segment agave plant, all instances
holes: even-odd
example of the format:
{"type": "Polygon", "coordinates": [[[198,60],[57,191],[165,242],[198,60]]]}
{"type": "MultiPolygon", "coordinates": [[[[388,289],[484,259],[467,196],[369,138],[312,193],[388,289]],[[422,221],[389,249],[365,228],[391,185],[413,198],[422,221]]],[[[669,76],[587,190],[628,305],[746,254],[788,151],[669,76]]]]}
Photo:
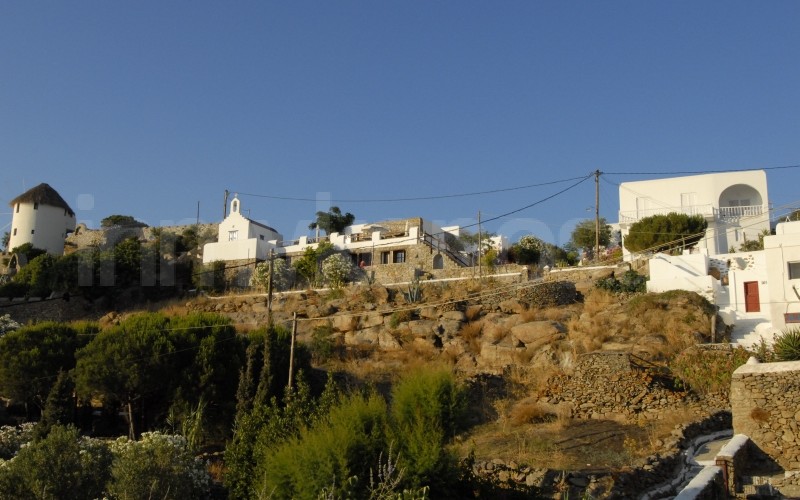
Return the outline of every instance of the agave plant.
{"type": "Polygon", "coordinates": [[[800,360],[800,329],[796,328],[792,328],[783,332],[775,337],[773,349],[778,360],[783,361],[793,361],[800,360]]]}

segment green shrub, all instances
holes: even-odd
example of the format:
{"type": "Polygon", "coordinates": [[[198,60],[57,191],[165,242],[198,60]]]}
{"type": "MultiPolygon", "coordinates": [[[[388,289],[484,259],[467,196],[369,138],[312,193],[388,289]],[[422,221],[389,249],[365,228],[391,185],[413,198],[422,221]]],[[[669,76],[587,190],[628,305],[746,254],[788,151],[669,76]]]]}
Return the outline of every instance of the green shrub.
{"type": "Polygon", "coordinates": [[[329,321],[328,323],[315,327],[312,333],[310,348],[313,358],[317,361],[323,363],[331,359],[335,353],[337,346],[335,341],[332,337],[334,332],[332,326],[329,321]]]}
{"type": "Polygon", "coordinates": [[[416,487],[425,485],[432,487],[432,496],[446,495],[447,489],[455,479],[455,457],[444,448],[447,442],[463,428],[463,422],[466,406],[465,393],[457,383],[454,375],[448,369],[420,369],[407,375],[395,385],[392,391],[392,417],[393,437],[407,470],[406,476],[409,486],[416,487]]]}
{"type": "Polygon", "coordinates": [[[210,486],[210,479],[204,463],[191,454],[185,438],[175,435],[168,435],[155,432],[143,433],[139,441],[131,441],[126,438],[118,438],[111,446],[114,458],[108,490],[112,497],[121,500],[156,498],[200,498],[207,492],[210,486]]]}
{"type": "Polygon", "coordinates": [[[27,446],[20,449],[17,455],[0,467],[0,499],[40,498],[45,499],[85,499],[89,500],[103,497],[105,485],[108,479],[111,462],[111,453],[105,445],[98,441],[79,437],[78,431],[72,427],[54,426],[46,438],[33,441],[27,446]]]}
{"type": "Polygon", "coordinates": [[[256,480],[255,493],[264,497],[285,498],[315,499],[324,488],[335,497],[352,498],[364,498],[367,490],[370,466],[378,462],[385,445],[386,403],[377,395],[366,397],[356,395],[346,399],[331,411],[329,418],[303,430],[299,437],[291,439],[279,447],[259,465],[254,473],[256,480]],[[347,481],[354,476],[359,479],[347,481]],[[329,491],[332,483],[334,491],[329,491]]]}
{"type": "Polygon", "coordinates": [[[693,348],[688,349],[677,356],[670,365],[673,374],[681,384],[687,386],[699,394],[704,394],[729,391],[733,371],[746,362],[752,354],[739,346],[731,350],[705,350],[693,348]]]}
{"type": "Polygon", "coordinates": [[[617,280],[614,276],[612,276],[595,281],[595,287],[615,293],[632,293],[645,292],[647,278],[632,270],[629,270],[624,273],[621,279],[617,280]]]}
{"type": "Polygon", "coordinates": [[[779,361],[795,361],[800,360],[800,329],[796,328],[792,328],[783,332],[775,337],[773,348],[775,355],[779,361]]]}
{"type": "Polygon", "coordinates": [[[409,322],[412,318],[412,314],[410,310],[401,310],[393,312],[391,316],[390,315],[389,326],[392,328],[396,328],[402,323],[409,322]]]}

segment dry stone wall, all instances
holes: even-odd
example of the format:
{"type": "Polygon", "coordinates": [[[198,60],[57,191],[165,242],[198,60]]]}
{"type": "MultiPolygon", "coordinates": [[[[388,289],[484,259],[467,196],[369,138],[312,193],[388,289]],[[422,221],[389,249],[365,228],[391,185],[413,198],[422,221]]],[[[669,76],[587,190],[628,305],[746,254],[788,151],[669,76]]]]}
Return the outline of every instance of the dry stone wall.
{"type": "Polygon", "coordinates": [[[748,364],[739,367],[733,374],[730,397],[733,416],[734,433],[748,435],[753,443],[769,455],[787,470],[800,471],[800,361],[778,363],[748,364]]]}
{"type": "Polygon", "coordinates": [[[611,419],[627,421],[636,421],[640,418],[651,420],[662,418],[664,410],[695,399],[687,392],[669,387],[661,377],[651,371],[633,363],[629,354],[622,352],[598,352],[580,355],[573,375],[561,375],[551,382],[539,402],[555,405],[567,405],[572,408],[572,417],[584,419],[611,419]]]}

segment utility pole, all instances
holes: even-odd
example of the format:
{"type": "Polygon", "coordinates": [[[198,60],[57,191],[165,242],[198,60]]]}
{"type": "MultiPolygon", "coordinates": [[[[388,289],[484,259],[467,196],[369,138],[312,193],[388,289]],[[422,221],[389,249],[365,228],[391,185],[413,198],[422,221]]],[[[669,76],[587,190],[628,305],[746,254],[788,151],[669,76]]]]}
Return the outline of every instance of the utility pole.
{"type": "Polygon", "coordinates": [[[291,394],[293,382],[293,365],[294,357],[295,343],[297,328],[297,312],[293,312],[293,320],[291,337],[290,352],[289,367],[288,384],[288,388],[291,394]]]}
{"type": "Polygon", "coordinates": [[[199,221],[200,205],[200,201],[198,201],[197,204],[196,221],[196,225],[199,225],[199,221]]]}
{"type": "Polygon", "coordinates": [[[599,261],[600,231],[599,206],[600,201],[599,196],[599,178],[602,171],[596,170],[594,174],[595,176],[595,230],[595,261],[599,261]]]}
{"type": "Polygon", "coordinates": [[[478,236],[477,249],[477,253],[479,268],[479,281],[482,281],[482,263],[481,254],[482,242],[481,219],[481,213],[482,212],[478,211],[478,236]]]}
{"type": "Polygon", "coordinates": [[[274,267],[274,249],[270,249],[269,262],[269,270],[268,293],[267,305],[268,309],[267,313],[268,319],[268,327],[271,328],[273,324],[272,321],[272,307],[273,289],[274,267]]]}
{"type": "Polygon", "coordinates": [[[223,218],[224,220],[227,216],[227,210],[228,202],[229,192],[226,188],[226,190],[224,190],[224,199],[223,214],[223,218]]]}

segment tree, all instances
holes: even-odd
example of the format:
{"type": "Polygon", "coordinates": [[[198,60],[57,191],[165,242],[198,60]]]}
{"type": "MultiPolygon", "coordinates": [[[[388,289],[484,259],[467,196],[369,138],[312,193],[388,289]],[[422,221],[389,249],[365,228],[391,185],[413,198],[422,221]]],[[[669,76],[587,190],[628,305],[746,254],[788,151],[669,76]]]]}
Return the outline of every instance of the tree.
{"type": "Polygon", "coordinates": [[[303,256],[293,264],[296,272],[306,280],[309,286],[314,287],[318,285],[320,281],[321,273],[320,269],[321,263],[324,259],[335,252],[335,249],[330,242],[325,241],[318,244],[316,248],[309,247],[305,249],[303,256]]]}
{"type": "Polygon", "coordinates": [[[48,396],[42,413],[42,417],[35,429],[36,435],[42,437],[47,435],[54,426],[59,425],[68,425],[73,423],[74,416],[75,402],[73,397],[74,389],[74,383],[69,374],[63,371],[59,371],[58,376],[48,396]]]}
{"type": "Polygon", "coordinates": [[[128,215],[111,215],[101,220],[101,227],[108,228],[116,226],[125,227],[131,227],[135,228],[142,227],[148,227],[146,224],[137,220],[133,217],[128,215]]]}
{"type": "Polygon", "coordinates": [[[338,206],[332,206],[328,212],[317,211],[316,216],[316,221],[308,225],[309,229],[322,229],[328,235],[332,233],[341,233],[345,228],[353,223],[355,216],[349,212],[342,214],[338,206]]]}
{"type": "Polygon", "coordinates": [[[335,253],[323,259],[321,266],[322,274],[326,282],[333,288],[339,288],[350,279],[354,271],[354,267],[349,259],[340,253],[335,253]]]}
{"type": "MultiPolygon", "coordinates": [[[[60,371],[67,371],[75,367],[75,353],[82,341],[76,329],[70,326],[53,322],[43,322],[8,332],[0,338],[0,392],[3,396],[23,402],[26,406],[33,405],[41,410],[60,371]]],[[[92,331],[93,326],[83,331],[92,331]]]]}
{"type": "Polygon", "coordinates": [[[4,251],[8,249],[8,245],[10,241],[10,234],[7,230],[2,237],[2,241],[0,245],[4,251]]]}
{"type": "Polygon", "coordinates": [[[168,319],[160,314],[141,314],[129,318],[115,327],[102,331],[83,349],[78,353],[75,373],[77,392],[84,397],[99,397],[108,403],[119,402],[124,405],[129,416],[129,435],[134,438],[136,431],[135,420],[145,421],[144,409],[168,398],[175,383],[175,367],[169,355],[176,350],[164,331],[168,325],[168,319]]]}
{"type": "Polygon", "coordinates": [[[745,240],[740,247],[739,251],[745,252],[763,250],[764,248],[764,237],[771,234],[770,230],[764,229],[758,236],[758,240],[747,240],[745,234],[745,240]]]}
{"type": "Polygon", "coordinates": [[[26,243],[12,249],[11,253],[21,255],[25,255],[29,263],[30,262],[37,257],[46,253],[46,250],[39,248],[35,247],[30,243],[26,243]]]}
{"type": "Polygon", "coordinates": [[[513,244],[509,252],[509,257],[514,263],[525,265],[533,264],[534,265],[538,264],[545,251],[546,245],[542,240],[532,235],[525,235],[517,243],[513,244]]]}
{"type": "MultiPolygon", "coordinates": [[[[281,258],[273,258],[273,268],[272,272],[273,278],[273,288],[277,291],[288,289],[291,282],[291,271],[285,260],[281,258]]],[[[269,263],[267,260],[256,265],[255,270],[250,281],[250,285],[267,290],[269,287],[270,276],[269,263]]]]}
{"type": "MultiPolygon", "coordinates": [[[[596,244],[597,228],[595,219],[587,219],[578,223],[572,232],[570,242],[577,248],[582,250],[587,254],[593,256],[596,244]]],[[[601,217],[599,220],[599,246],[608,246],[611,239],[611,227],[607,224],[606,219],[601,217]]]]}
{"type": "Polygon", "coordinates": [[[630,226],[629,233],[624,242],[626,248],[633,253],[642,251],[657,252],[669,251],[678,248],[686,248],[694,246],[704,237],[708,224],[702,215],[691,216],[673,212],[666,215],[656,215],[643,218],[630,226]]]}

